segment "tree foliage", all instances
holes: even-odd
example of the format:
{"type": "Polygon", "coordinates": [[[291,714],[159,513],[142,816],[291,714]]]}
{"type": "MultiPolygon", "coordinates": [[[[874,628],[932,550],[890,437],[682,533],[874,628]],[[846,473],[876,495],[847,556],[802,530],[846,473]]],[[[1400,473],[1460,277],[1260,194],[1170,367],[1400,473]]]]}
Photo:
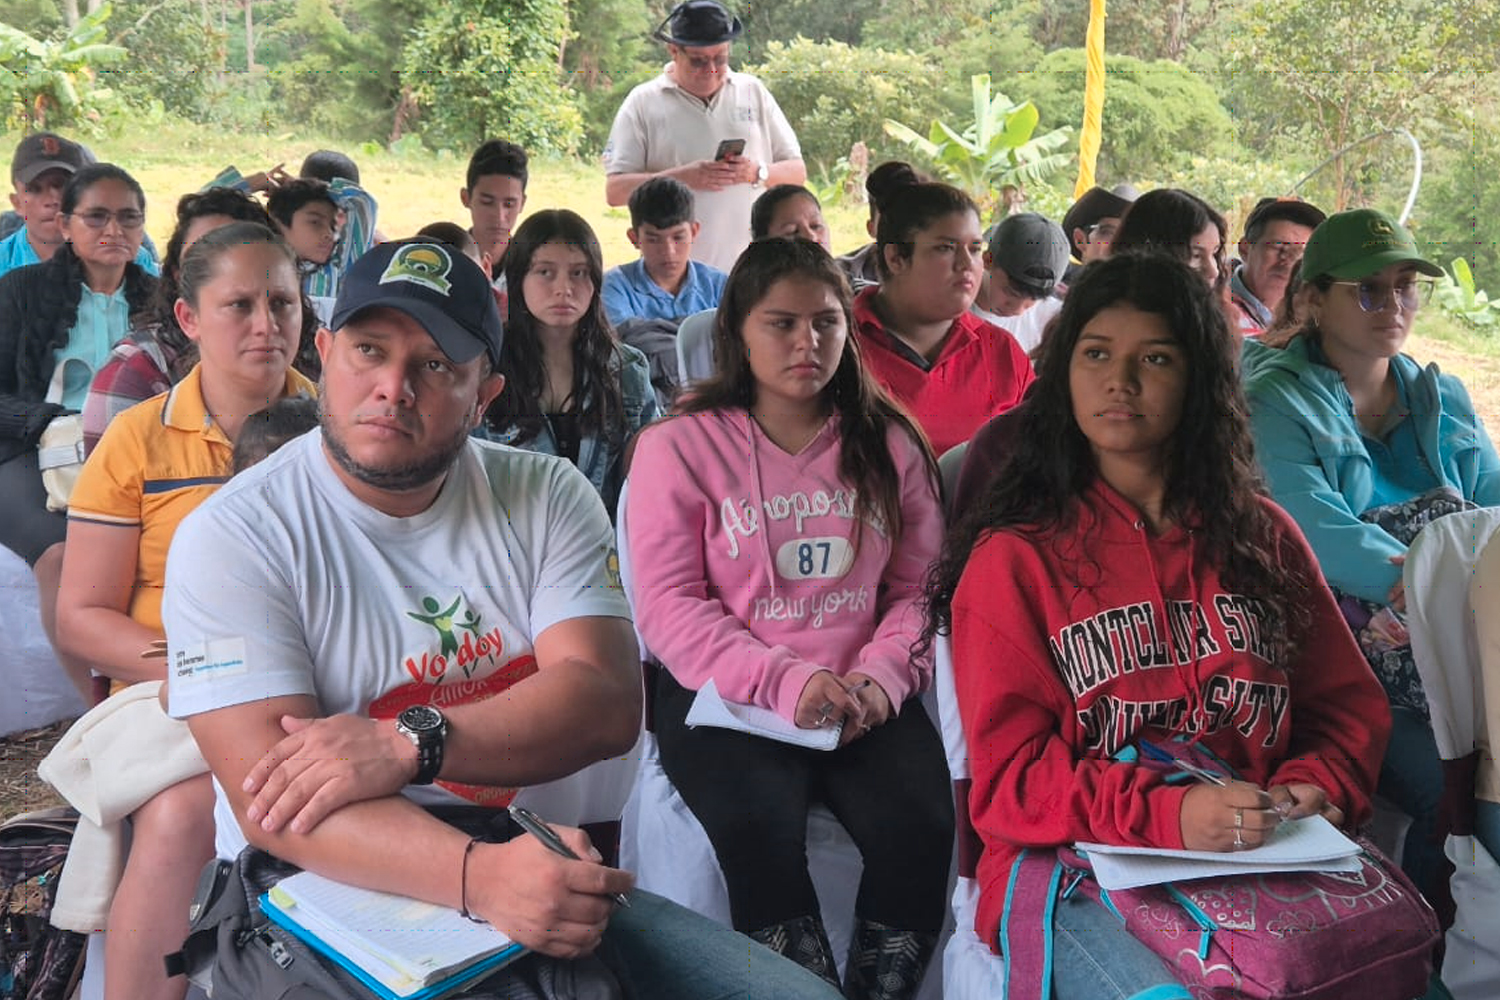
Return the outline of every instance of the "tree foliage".
{"type": "MultiPolygon", "coordinates": [[[[1234,151],[1234,126],[1210,84],[1179,64],[1161,60],[1147,62],[1130,56],[1106,56],[1106,82],[1102,144],[1096,173],[1110,184],[1153,179],[1179,167],[1192,156],[1231,156],[1234,151]]],[[[1081,47],[1052,51],[1036,65],[1035,72],[1018,75],[1010,85],[1016,95],[1034,101],[1048,121],[1074,123],[1082,120],[1085,60],[1081,47]]]]}
{"type": "Polygon", "coordinates": [[[100,78],[107,79],[123,100],[136,107],[148,107],[157,102],[168,112],[192,120],[203,120],[219,86],[219,74],[225,59],[225,34],[215,25],[204,21],[203,7],[195,0],[116,0],[112,22],[113,42],[129,50],[129,61],[105,70],[100,78]]]}
{"type": "Polygon", "coordinates": [[[901,122],[886,120],[885,131],[922,155],[943,177],[969,193],[982,206],[994,206],[997,192],[1004,186],[1022,187],[1042,183],[1071,163],[1073,158],[1057,151],[1068,144],[1071,129],[1064,127],[1039,135],[1034,134],[1041,118],[1032,102],[1015,103],[1002,93],[991,94],[991,81],[987,74],[978,74],[971,81],[972,119],[961,131],[935,119],[926,138],[901,122]]]}
{"type": "Polygon", "coordinates": [[[562,87],[558,71],[559,49],[568,27],[565,0],[452,0],[425,12],[402,54],[401,81],[419,109],[418,125],[429,147],[470,149],[486,138],[502,135],[535,151],[573,151],[581,134],[581,117],[570,93],[562,87]]]}
{"type": "Polygon", "coordinates": [[[797,133],[803,153],[813,175],[829,171],[839,158],[846,156],[855,142],[863,141],[871,148],[872,163],[903,152],[899,144],[886,138],[882,125],[887,117],[925,117],[937,114],[936,92],[939,78],[923,61],[912,55],[865,48],[857,49],[840,42],[816,42],[801,38],[788,43],[771,43],[765,63],[745,69],[764,80],[797,133]]]}
{"type": "Polygon", "coordinates": [[[99,67],[120,62],[128,55],[126,49],[108,43],[106,24],[112,9],[107,3],[81,19],[71,30],[40,39],[8,25],[0,24],[0,94],[6,95],[27,130],[63,127],[77,122],[114,95],[97,83],[99,67]]]}
{"type": "Polygon", "coordinates": [[[1469,75],[1491,72],[1495,51],[1500,45],[1500,0],[1475,0],[1462,4],[1408,4],[1390,0],[1255,0],[1240,11],[1228,36],[1230,106],[1245,128],[1244,137],[1257,149],[1303,148],[1326,157],[1369,132],[1451,116],[1444,95],[1469,75]]]}
{"type": "Polygon", "coordinates": [[[332,134],[364,140],[398,138],[403,124],[397,121],[402,104],[402,88],[399,70],[403,44],[428,7],[417,0],[352,0],[335,8],[329,0],[300,0],[295,13],[281,30],[300,41],[291,60],[274,70],[277,97],[293,119],[332,134]]]}

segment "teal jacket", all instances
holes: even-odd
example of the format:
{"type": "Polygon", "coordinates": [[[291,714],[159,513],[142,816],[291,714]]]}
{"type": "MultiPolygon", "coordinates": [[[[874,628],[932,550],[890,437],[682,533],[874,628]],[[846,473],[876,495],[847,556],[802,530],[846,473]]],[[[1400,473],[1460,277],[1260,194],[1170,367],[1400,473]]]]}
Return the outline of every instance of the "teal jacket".
{"type": "MultiPolygon", "coordinates": [[[[1364,446],[1351,399],[1337,370],[1310,359],[1306,340],[1296,336],[1283,351],[1259,350],[1244,368],[1257,455],[1275,500],[1290,513],[1307,537],[1331,587],[1382,604],[1401,573],[1391,558],[1405,553],[1406,547],[1379,527],[1358,520],[1373,499],[1372,462],[1364,446]]],[[[1500,460],[1461,382],[1430,364],[1425,368],[1403,353],[1390,361],[1404,381],[1423,459],[1443,482],[1480,506],[1500,505],[1500,460]]]]}

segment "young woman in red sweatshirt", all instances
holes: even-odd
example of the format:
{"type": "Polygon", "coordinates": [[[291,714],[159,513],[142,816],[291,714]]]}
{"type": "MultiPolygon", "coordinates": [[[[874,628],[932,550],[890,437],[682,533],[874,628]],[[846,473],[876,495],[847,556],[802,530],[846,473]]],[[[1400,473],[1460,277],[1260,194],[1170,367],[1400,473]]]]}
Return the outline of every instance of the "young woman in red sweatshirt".
{"type": "Polygon", "coordinates": [[[915,425],[866,375],[852,335],[848,284],[825,249],[805,239],[752,242],[729,275],[714,334],[720,373],[681,404],[684,412],[643,432],[632,461],[626,516],[637,629],[661,665],[652,694],[661,765],[710,838],[724,874],[734,926],[836,984],[838,977],[808,870],[806,835],[809,803],[825,802],[858,845],[864,865],[843,989],[852,1000],[910,1000],[922,979],[945,915],[954,816],[941,740],[918,700],[931,678],[932,659],[911,654],[921,627],[922,581],[941,544],[942,523],[932,459],[915,425]],[[685,723],[696,693],[710,681],[727,701],[757,705],[806,730],[843,723],[840,745],[830,750],[808,749],[758,735],[685,723]]]}
{"type": "MultiPolygon", "coordinates": [[[[951,628],[956,689],[973,771],[970,814],[982,842],[978,934],[995,948],[1009,874],[1021,851],[1086,841],[1227,852],[1259,846],[1281,820],[1320,814],[1343,826],[1365,820],[1391,722],[1382,690],[1353,643],[1297,525],[1267,498],[1256,470],[1235,363],[1238,346],[1206,284],[1180,261],[1159,255],[1124,255],[1090,266],[1073,286],[1053,331],[1008,464],[950,533],[931,582],[932,631],[951,628]],[[1232,767],[1240,778],[1223,786],[1167,784],[1162,772],[1113,760],[1140,739],[1194,741],[1232,767]]],[[[1186,997],[1163,964],[1103,907],[1075,897],[1056,909],[1053,981],[1056,1000],[1126,998],[1158,986],[1152,997],[1186,997]]],[[[1040,899],[1034,913],[1012,908],[1008,921],[1041,920],[1040,899]]]]}

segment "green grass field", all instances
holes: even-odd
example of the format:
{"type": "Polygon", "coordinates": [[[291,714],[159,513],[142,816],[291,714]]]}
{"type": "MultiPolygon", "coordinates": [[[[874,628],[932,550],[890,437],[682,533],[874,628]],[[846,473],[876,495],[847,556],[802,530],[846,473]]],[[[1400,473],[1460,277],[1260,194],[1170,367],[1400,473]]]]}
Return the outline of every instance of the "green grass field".
{"type": "MultiPolygon", "coordinates": [[[[245,175],[283,163],[293,174],[306,154],[320,148],[344,149],[359,163],[363,184],[378,200],[380,230],[391,239],[411,235],[428,223],[443,220],[469,224],[458,193],[464,184],[466,161],[458,158],[405,156],[384,152],[371,156],[339,143],[295,133],[272,135],[232,135],[199,126],[168,122],[153,128],[150,136],[113,137],[88,141],[97,155],[127,168],[141,183],[148,196],[147,228],[154,240],[163,245],[171,231],[175,201],[181,194],[198,189],[231,163],[245,175]]],[[[547,208],[569,208],[587,219],[600,238],[607,268],[628,261],[636,256],[625,235],[629,225],[628,211],[605,204],[603,170],[598,164],[572,159],[533,159],[527,195],[527,212],[547,208]]],[[[844,252],[865,243],[865,208],[834,206],[827,213],[836,252],[844,252]]],[[[0,148],[13,148],[20,136],[12,135],[0,140],[0,148]]]]}
{"type": "MultiPolygon", "coordinates": [[[[344,148],[360,163],[363,183],[378,200],[380,229],[390,238],[406,237],[430,222],[448,220],[468,225],[467,215],[459,200],[466,163],[457,157],[401,155],[389,152],[366,154],[339,143],[299,133],[237,135],[206,127],[168,121],[151,127],[150,133],[87,140],[98,156],[130,169],[148,195],[147,229],[161,246],[170,234],[175,202],[181,194],[196,190],[231,163],[246,174],[282,163],[293,173],[307,153],[319,148],[344,148]]],[[[599,164],[572,159],[539,159],[532,162],[526,210],[568,207],[588,220],[600,238],[607,267],[630,261],[635,255],[625,235],[629,223],[627,210],[605,205],[603,171],[599,164]]],[[[1486,423],[1500,432],[1500,334],[1477,333],[1431,306],[1419,318],[1407,351],[1422,361],[1434,361],[1466,382],[1486,423]]],[[[848,252],[867,241],[863,206],[825,206],[835,252],[848,252]]],[[[12,149],[20,136],[0,136],[0,148],[12,149]]]]}

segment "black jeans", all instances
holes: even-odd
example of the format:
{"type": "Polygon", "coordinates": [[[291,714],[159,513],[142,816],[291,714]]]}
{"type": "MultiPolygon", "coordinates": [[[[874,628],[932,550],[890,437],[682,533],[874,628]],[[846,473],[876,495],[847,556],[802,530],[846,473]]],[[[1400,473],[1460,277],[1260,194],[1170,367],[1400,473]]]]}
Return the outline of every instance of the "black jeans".
{"type": "Polygon", "coordinates": [[[655,722],[662,767],[706,831],[724,872],[735,929],[748,932],[820,911],[806,855],[807,816],[812,802],[825,803],[857,845],[865,865],[856,900],[857,916],[897,929],[935,932],[940,930],[947,907],[947,880],[954,841],[954,818],[950,779],[940,737],[918,701],[909,701],[897,717],[835,751],[810,750],[738,732],[706,727],[689,729],[683,721],[696,693],[680,686],[666,670],[659,670],[656,689],[655,722]]]}

